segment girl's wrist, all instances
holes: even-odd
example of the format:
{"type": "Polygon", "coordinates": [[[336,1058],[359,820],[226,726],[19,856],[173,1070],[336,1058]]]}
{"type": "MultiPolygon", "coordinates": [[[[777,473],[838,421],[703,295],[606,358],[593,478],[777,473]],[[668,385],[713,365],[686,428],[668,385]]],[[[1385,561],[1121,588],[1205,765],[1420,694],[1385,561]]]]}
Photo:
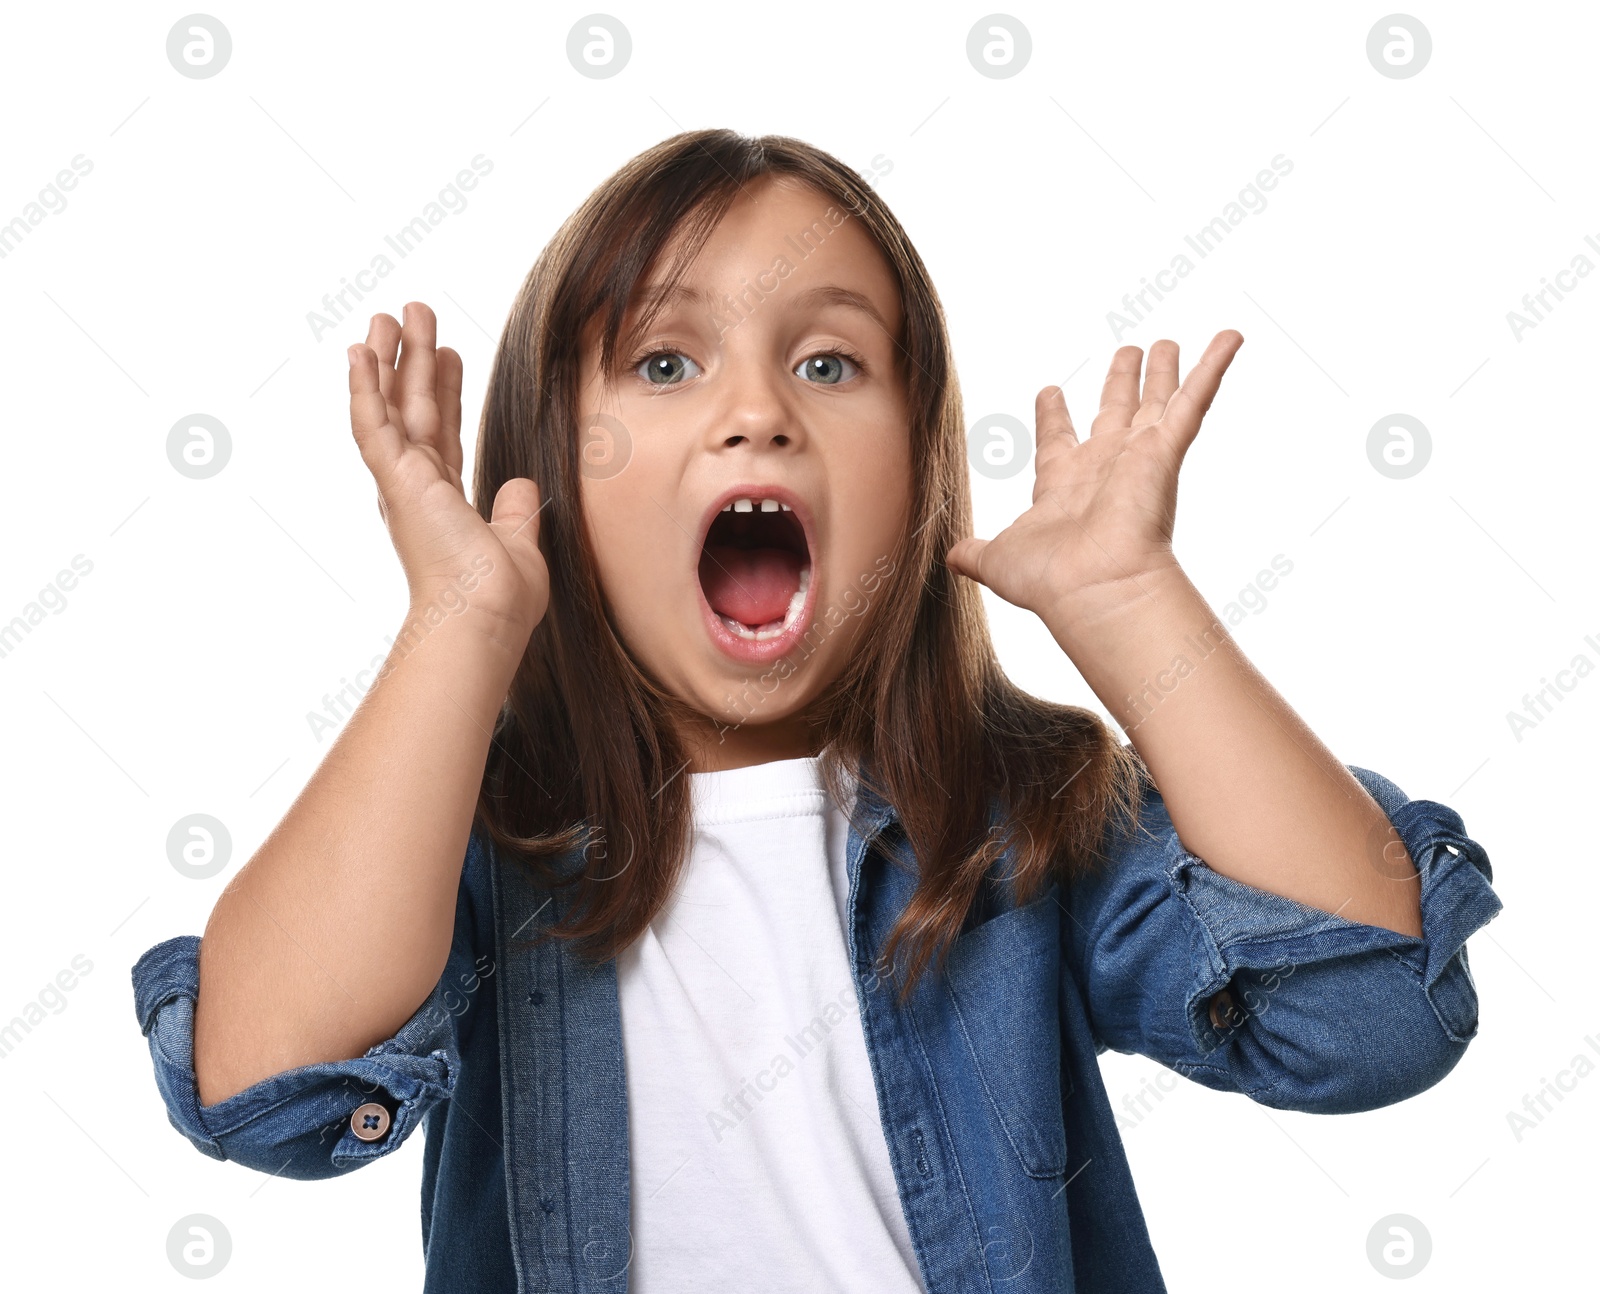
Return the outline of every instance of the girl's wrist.
{"type": "Polygon", "coordinates": [[[1140,572],[1089,586],[1060,590],[1037,612],[1061,647],[1073,657],[1099,644],[1123,640],[1131,633],[1137,636],[1139,624],[1153,614],[1159,615],[1191,602],[1199,592],[1175,560],[1140,572]]]}
{"type": "Polygon", "coordinates": [[[500,599],[489,597],[481,588],[465,592],[458,583],[444,583],[412,586],[402,631],[419,638],[447,625],[458,627],[479,635],[496,648],[519,660],[538,622],[537,618],[504,606],[500,599]]]}
{"type": "Polygon", "coordinates": [[[452,605],[446,598],[413,595],[384,667],[385,674],[414,659],[443,660],[451,680],[483,679],[503,697],[523,658],[533,627],[486,605],[465,602],[452,605]]]}

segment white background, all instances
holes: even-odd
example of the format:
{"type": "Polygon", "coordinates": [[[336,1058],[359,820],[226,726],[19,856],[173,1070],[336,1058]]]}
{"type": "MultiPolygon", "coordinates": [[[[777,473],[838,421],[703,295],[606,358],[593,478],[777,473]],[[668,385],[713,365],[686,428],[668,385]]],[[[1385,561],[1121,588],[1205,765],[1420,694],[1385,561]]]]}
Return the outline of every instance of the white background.
{"type": "MultiPolygon", "coordinates": [[[[715,126],[804,137],[865,172],[880,153],[893,164],[875,183],[926,258],[949,315],[969,420],[997,411],[1032,421],[1033,393],[1058,380],[1085,429],[1116,341],[1106,316],[1280,153],[1294,171],[1125,341],[1179,340],[1186,366],[1224,326],[1247,338],[1183,470],[1177,555],[1219,610],[1281,552],[1294,567],[1234,634],[1337,755],[1456,808],[1489,852],[1505,912],[1470,941],[1482,1032],[1444,1083],[1403,1105],[1345,1118],[1280,1113],[1182,1081],[1124,1137],[1155,1244],[1172,1290],[1390,1289],[1366,1257],[1368,1231],[1391,1212],[1417,1217],[1434,1243],[1415,1290],[1574,1289],[1588,1284],[1600,1076],[1587,1078],[1519,1142],[1506,1116],[1600,1034],[1593,970],[1593,674],[1519,742],[1505,716],[1600,636],[1593,572],[1595,275],[1518,340],[1505,316],[1600,235],[1594,156],[1596,11],[1575,5],[1426,6],[1432,61],[1409,80],[1379,76],[1365,54],[1381,5],[1020,5],[1033,59],[1009,80],[978,76],[964,50],[982,6],[619,6],[634,52],[620,76],[588,80],[566,61],[566,36],[585,8],[290,4],[214,8],[234,40],[230,64],[211,80],[180,77],[164,52],[181,7],[11,7],[0,44],[0,222],[18,214],[79,153],[94,169],[0,264],[6,411],[0,622],[18,613],[79,553],[94,568],[0,665],[8,868],[0,956],[0,1021],[19,1011],[79,953],[94,969],[0,1065],[6,1113],[4,1284],[13,1288],[192,1289],[165,1258],[169,1227],[193,1211],[223,1219],[235,1248],[214,1289],[420,1287],[419,1138],[349,1178],[300,1184],[205,1160],[168,1126],[134,1016],[128,969],[158,939],[201,930],[216,895],[287,808],[324,753],[305,716],[388,644],[406,591],[348,427],[344,345],[365,335],[364,314],[315,341],[305,317],[480,152],[494,170],[360,310],[427,300],[464,359],[471,426],[500,324],[527,269],[561,219],[626,158],[681,128],[715,126]],[[234,837],[229,868],[207,881],[179,876],[164,852],[171,824],[196,811],[221,818],[234,837]],[[168,465],[167,431],[194,411],[220,418],[234,442],[226,470],[196,482],[168,465]],[[1367,431],[1395,411],[1421,419],[1434,441],[1425,471],[1394,481],[1368,464],[1367,431]]],[[[1099,706],[1039,623],[988,600],[1005,667],[1039,695],[1099,706]]],[[[1026,506],[1031,472],[1001,483],[973,476],[980,534],[993,534],[1026,506]]],[[[1102,1061],[1113,1104],[1163,1070],[1110,1053],[1102,1061]]]]}

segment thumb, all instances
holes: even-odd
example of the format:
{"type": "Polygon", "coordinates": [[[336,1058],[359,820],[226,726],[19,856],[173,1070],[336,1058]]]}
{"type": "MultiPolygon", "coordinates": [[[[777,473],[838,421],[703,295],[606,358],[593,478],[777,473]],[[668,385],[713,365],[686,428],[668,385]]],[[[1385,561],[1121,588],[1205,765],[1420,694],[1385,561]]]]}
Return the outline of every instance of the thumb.
{"type": "Polygon", "coordinates": [[[490,524],[500,536],[502,543],[536,549],[539,535],[539,514],[542,509],[539,487],[530,478],[513,478],[504,482],[497,491],[492,506],[490,524]]]}
{"type": "Polygon", "coordinates": [[[979,569],[981,554],[990,541],[973,537],[969,537],[959,541],[949,551],[946,557],[946,565],[955,572],[983,584],[979,569]]]}

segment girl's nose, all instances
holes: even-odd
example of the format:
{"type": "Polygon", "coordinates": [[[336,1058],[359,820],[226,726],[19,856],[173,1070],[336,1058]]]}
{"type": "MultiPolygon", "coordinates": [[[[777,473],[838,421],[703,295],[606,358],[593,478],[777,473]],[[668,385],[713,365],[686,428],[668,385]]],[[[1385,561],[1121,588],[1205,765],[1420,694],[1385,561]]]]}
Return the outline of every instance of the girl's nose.
{"type": "Polygon", "coordinates": [[[720,448],[729,448],[744,445],[757,450],[796,448],[804,443],[804,432],[796,413],[781,386],[782,375],[753,374],[736,378],[728,384],[729,399],[713,422],[713,438],[720,448]]]}

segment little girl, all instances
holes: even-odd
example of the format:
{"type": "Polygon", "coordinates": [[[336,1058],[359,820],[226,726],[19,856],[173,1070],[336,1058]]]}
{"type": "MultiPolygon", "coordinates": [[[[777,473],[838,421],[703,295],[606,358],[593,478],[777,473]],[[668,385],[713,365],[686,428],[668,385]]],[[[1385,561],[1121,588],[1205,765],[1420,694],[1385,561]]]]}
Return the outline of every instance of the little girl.
{"type": "Polygon", "coordinates": [[[855,171],[799,140],[708,129],[670,137],[605,180],[544,248],[511,312],[488,385],[469,504],[462,482],[461,363],[418,302],[350,348],[351,424],[409,583],[411,610],[379,677],[290,811],[219,898],[204,934],[158,943],[133,967],[137,1008],[171,1120],[201,1151],[286,1178],[329,1177],[370,1162],[424,1127],[423,1232],[428,1291],[1162,1291],[1097,1055],[1138,1052],[1205,1085],[1282,1109],[1344,1114],[1406,1100],[1448,1074],[1478,1029],[1465,940],[1500,910],[1488,858],[1454,811],[1336,759],[1250,664],[1181,568],[1171,546],[1178,469],[1242,337],[1220,332],[1181,384],[1175,343],[1117,350],[1088,436],[1080,437],[1058,386],[1039,393],[1033,505],[992,541],[972,538],[964,421],[942,311],[922,262],[896,218],[855,171]],[[998,668],[978,586],[1035,613],[1131,739],[1126,746],[1095,713],[1024,694],[998,668]]]}

